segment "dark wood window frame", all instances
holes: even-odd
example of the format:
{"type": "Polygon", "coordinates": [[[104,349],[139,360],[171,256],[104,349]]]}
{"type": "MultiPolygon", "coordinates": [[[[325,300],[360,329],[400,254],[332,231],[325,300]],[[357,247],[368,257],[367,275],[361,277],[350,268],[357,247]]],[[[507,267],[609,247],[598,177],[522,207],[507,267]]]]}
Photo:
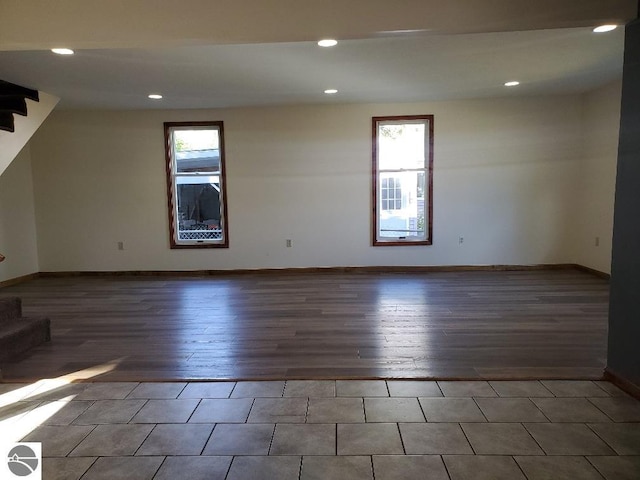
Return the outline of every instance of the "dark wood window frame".
{"type": "Polygon", "coordinates": [[[228,190],[226,178],[226,171],[224,137],[224,127],[222,121],[199,121],[197,122],[165,122],[164,127],[166,168],[170,245],[171,249],[229,248],[228,200],[228,190]],[[219,200],[221,209],[220,216],[220,227],[223,237],[221,241],[181,241],[177,239],[176,211],[176,194],[174,190],[175,164],[173,156],[173,143],[172,132],[176,129],[188,129],[188,127],[200,128],[205,127],[211,127],[217,129],[219,133],[220,181],[221,188],[219,200]]]}
{"type": "Polygon", "coordinates": [[[409,246],[432,245],[433,241],[433,175],[434,115],[409,115],[407,116],[390,116],[372,117],[372,213],[371,222],[373,246],[409,246]],[[409,239],[387,240],[380,240],[378,236],[378,229],[380,202],[379,195],[380,178],[378,164],[378,127],[380,123],[389,122],[399,122],[404,121],[415,122],[417,119],[426,121],[428,128],[428,137],[427,142],[428,152],[424,169],[427,174],[424,196],[427,201],[425,212],[425,228],[426,238],[422,240],[409,239]]]}

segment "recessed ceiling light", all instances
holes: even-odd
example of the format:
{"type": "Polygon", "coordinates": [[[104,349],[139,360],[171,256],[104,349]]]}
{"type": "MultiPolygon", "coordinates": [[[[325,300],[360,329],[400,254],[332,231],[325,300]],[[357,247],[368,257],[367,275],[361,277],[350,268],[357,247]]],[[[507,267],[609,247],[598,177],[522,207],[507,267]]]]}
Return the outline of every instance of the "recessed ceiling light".
{"type": "Polygon", "coordinates": [[[51,49],[51,51],[56,54],[63,55],[73,55],[74,53],[74,51],[70,49],[66,48],[55,48],[51,49]]]}
{"type": "Polygon", "coordinates": [[[608,24],[606,25],[602,25],[594,28],[592,32],[598,33],[602,33],[609,32],[616,29],[618,25],[608,24]]]}
{"type": "Polygon", "coordinates": [[[509,81],[504,84],[504,85],[508,87],[511,87],[519,85],[521,83],[518,81],[509,81]]]}
{"type": "Polygon", "coordinates": [[[333,39],[325,39],[318,41],[318,46],[323,47],[331,47],[337,45],[337,40],[333,39]]]}
{"type": "Polygon", "coordinates": [[[331,95],[338,93],[338,90],[336,89],[328,89],[323,91],[325,92],[323,93],[331,95]]]}
{"type": "Polygon", "coordinates": [[[163,96],[159,94],[150,94],[149,93],[148,98],[156,100],[164,98],[163,97],[163,96]]]}

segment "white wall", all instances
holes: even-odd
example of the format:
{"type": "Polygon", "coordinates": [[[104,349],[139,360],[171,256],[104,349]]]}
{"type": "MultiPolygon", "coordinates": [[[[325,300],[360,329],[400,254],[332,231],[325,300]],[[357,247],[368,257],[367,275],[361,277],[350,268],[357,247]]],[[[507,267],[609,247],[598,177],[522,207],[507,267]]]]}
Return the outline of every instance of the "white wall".
{"type": "Polygon", "coordinates": [[[222,110],[107,112],[56,111],[32,140],[32,147],[40,271],[240,269],[321,266],[499,264],[563,263],[571,261],[572,201],[580,193],[576,175],[580,154],[581,96],[529,97],[421,104],[272,107],[222,110]],[[417,247],[370,247],[370,214],[371,116],[382,115],[422,114],[435,113],[434,245],[417,247]],[[227,153],[230,249],[169,250],[163,135],[163,121],[224,120],[227,153]],[[125,241],[125,251],[117,251],[117,241],[125,241]],[[293,239],[293,248],[285,248],[286,238],[293,239]],[[465,236],[464,245],[458,245],[458,236],[465,236]]]}
{"type": "Polygon", "coordinates": [[[578,199],[574,245],[574,262],[610,274],[616,173],[621,101],[621,81],[616,81],[583,96],[583,113],[584,123],[582,160],[580,164],[581,187],[578,199]],[[600,244],[596,247],[596,236],[600,244]]]}
{"type": "Polygon", "coordinates": [[[0,176],[0,252],[6,256],[6,260],[0,264],[0,282],[35,273],[39,271],[37,251],[36,231],[30,150],[28,146],[22,150],[11,164],[0,176]]]}

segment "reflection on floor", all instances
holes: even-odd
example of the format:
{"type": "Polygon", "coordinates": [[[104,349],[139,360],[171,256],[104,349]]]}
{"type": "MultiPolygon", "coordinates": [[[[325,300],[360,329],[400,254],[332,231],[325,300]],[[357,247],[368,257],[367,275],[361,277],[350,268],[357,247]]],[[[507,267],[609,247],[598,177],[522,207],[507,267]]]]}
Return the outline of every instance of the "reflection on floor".
{"type": "Polygon", "coordinates": [[[609,383],[594,381],[464,381],[334,380],[253,382],[151,383],[125,382],[0,384],[0,430],[5,439],[42,442],[44,479],[191,479],[342,479],[422,479],[427,471],[430,479],[526,479],[637,480],[640,476],[640,403],[609,383]]]}

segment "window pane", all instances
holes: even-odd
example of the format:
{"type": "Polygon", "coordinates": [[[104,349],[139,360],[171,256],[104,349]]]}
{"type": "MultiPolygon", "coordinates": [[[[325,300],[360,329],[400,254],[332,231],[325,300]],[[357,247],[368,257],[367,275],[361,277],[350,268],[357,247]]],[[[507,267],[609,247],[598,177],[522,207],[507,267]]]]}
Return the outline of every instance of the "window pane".
{"type": "Polygon", "coordinates": [[[382,200],[379,213],[378,230],[378,238],[387,238],[394,239],[403,238],[426,239],[424,216],[425,208],[425,197],[418,195],[419,176],[424,177],[424,172],[380,172],[381,186],[386,178],[388,186],[393,183],[394,188],[380,188],[381,197],[389,200],[382,200]]]}
{"type": "Polygon", "coordinates": [[[226,214],[225,162],[224,155],[223,122],[166,122],[165,127],[165,139],[169,195],[170,229],[171,248],[228,247],[228,224],[226,214]]]}
{"type": "Polygon", "coordinates": [[[425,168],[427,153],[425,149],[428,144],[428,139],[426,135],[428,130],[424,120],[420,120],[420,123],[406,122],[399,123],[395,122],[388,122],[380,123],[378,127],[378,167],[381,170],[394,169],[404,169],[425,168]]]}
{"type": "Polygon", "coordinates": [[[173,142],[177,172],[181,173],[186,172],[220,172],[219,129],[207,129],[199,128],[201,129],[175,130],[173,134],[173,142]]]}
{"type": "Polygon", "coordinates": [[[220,186],[218,177],[191,178],[180,177],[177,185],[178,240],[198,240],[202,239],[215,240],[222,238],[222,219],[220,186]]]}

